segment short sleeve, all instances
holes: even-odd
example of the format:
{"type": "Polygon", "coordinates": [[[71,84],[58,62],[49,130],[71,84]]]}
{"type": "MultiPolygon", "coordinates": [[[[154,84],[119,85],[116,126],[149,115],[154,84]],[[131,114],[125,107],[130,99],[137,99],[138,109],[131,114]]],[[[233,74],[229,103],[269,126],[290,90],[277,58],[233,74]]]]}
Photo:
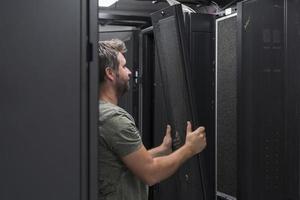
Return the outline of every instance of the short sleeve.
{"type": "Polygon", "coordinates": [[[140,148],[142,143],[140,135],[138,130],[135,125],[134,121],[130,119],[131,118],[124,113],[117,113],[105,122],[103,129],[107,130],[103,134],[105,140],[112,150],[114,152],[120,157],[123,157],[139,149],[140,148]]]}

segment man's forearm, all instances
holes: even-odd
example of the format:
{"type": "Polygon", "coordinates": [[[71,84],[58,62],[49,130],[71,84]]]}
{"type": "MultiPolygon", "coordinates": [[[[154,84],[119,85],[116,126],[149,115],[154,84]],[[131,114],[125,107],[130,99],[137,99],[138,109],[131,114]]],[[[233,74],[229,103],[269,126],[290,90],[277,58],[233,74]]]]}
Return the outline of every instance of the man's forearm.
{"type": "Polygon", "coordinates": [[[160,146],[153,148],[147,151],[151,154],[151,155],[153,158],[163,156],[167,155],[169,155],[167,154],[171,152],[167,152],[167,150],[160,145],[160,146]]]}
{"type": "Polygon", "coordinates": [[[153,184],[160,182],[160,181],[165,179],[175,173],[179,167],[181,165],[194,154],[190,151],[190,149],[185,146],[183,146],[171,154],[166,156],[158,157],[154,158],[154,161],[152,171],[153,180],[153,184]]]}

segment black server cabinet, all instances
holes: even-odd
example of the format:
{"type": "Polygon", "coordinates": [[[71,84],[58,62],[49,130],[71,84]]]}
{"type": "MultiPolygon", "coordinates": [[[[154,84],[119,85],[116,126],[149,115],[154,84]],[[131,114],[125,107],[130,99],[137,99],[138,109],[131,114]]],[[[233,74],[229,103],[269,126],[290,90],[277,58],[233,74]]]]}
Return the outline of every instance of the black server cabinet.
{"type": "Polygon", "coordinates": [[[300,1],[245,1],[238,4],[237,14],[218,19],[216,35],[216,59],[217,63],[216,72],[216,122],[217,144],[217,188],[219,199],[228,199],[249,200],[256,199],[260,200],[271,199],[278,200],[285,199],[300,200],[299,179],[299,81],[299,57],[296,52],[300,51],[300,19],[299,15],[300,1]]]}
{"type": "Polygon", "coordinates": [[[100,41],[102,40],[119,39],[123,41],[127,47],[127,51],[124,55],[126,60],[126,65],[132,73],[132,77],[130,80],[130,88],[128,92],[122,96],[119,100],[119,106],[123,108],[134,117],[136,124],[139,124],[139,79],[138,81],[139,73],[139,33],[140,33],[139,29],[125,30],[121,30],[122,28],[120,26],[120,30],[108,31],[100,31],[99,36],[100,41]]]}
{"type": "Polygon", "coordinates": [[[97,138],[98,86],[97,53],[96,49],[98,37],[97,22],[97,14],[98,2],[94,0],[83,1],[79,0],[41,1],[28,0],[15,2],[11,1],[0,1],[0,15],[1,19],[0,32],[1,39],[0,50],[1,54],[0,67],[0,130],[0,200],[18,200],[22,199],[39,200],[97,200],[96,144],[97,138]]]}
{"type": "Polygon", "coordinates": [[[240,187],[238,191],[238,199],[247,200],[255,199],[260,200],[271,199],[278,200],[285,199],[284,191],[285,185],[284,180],[286,175],[285,164],[285,150],[284,139],[286,132],[284,131],[285,119],[284,114],[286,110],[284,106],[285,97],[284,86],[285,82],[284,75],[287,72],[284,65],[284,52],[285,48],[284,35],[284,1],[246,1],[238,4],[238,68],[239,72],[238,87],[238,98],[237,107],[238,113],[237,117],[238,127],[238,184],[240,187]]]}
{"type": "MultiPolygon", "coordinates": [[[[174,63],[177,65],[169,65],[169,67],[177,68],[172,71],[181,70],[192,70],[187,74],[192,73],[197,74],[197,76],[185,77],[177,83],[184,88],[187,83],[182,80],[189,81],[189,87],[194,87],[194,81],[197,81],[196,88],[181,91],[179,87],[173,87],[173,90],[166,90],[166,84],[169,88],[171,82],[166,82],[166,75],[160,65],[164,59],[181,59],[183,54],[170,58],[171,54],[178,50],[178,47],[171,48],[166,45],[175,45],[182,41],[169,37],[167,41],[161,40],[159,41],[154,39],[152,31],[148,29],[142,32],[142,43],[141,53],[143,62],[142,75],[143,84],[142,88],[143,106],[143,110],[147,109],[146,103],[153,105],[154,110],[149,114],[142,111],[142,130],[145,137],[145,127],[149,127],[145,120],[152,124],[153,135],[148,137],[151,141],[150,144],[155,146],[160,144],[164,135],[166,123],[171,123],[174,131],[176,128],[168,115],[174,110],[179,112],[183,108],[185,103],[189,104],[191,99],[187,96],[178,95],[171,101],[181,101],[180,98],[187,98],[184,103],[179,106],[170,107],[170,97],[166,96],[166,91],[173,91],[173,95],[177,89],[181,92],[192,92],[192,95],[202,93],[202,99],[198,97],[194,99],[200,107],[192,107],[198,123],[206,126],[210,134],[210,144],[214,145],[214,129],[213,121],[214,117],[213,96],[213,91],[207,88],[214,88],[213,81],[213,33],[213,16],[193,14],[185,16],[185,25],[180,24],[179,29],[184,32],[179,37],[186,38],[187,45],[179,51],[183,50],[186,55],[185,59],[192,63],[185,69],[178,66],[182,60],[174,63]],[[168,47],[169,51],[164,51],[165,55],[160,52],[168,47]],[[153,84],[147,84],[146,81],[153,81],[153,84]],[[154,51],[152,52],[148,51],[149,47],[154,51]],[[151,73],[151,76],[144,73],[151,73]],[[151,69],[151,65],[156,67],[151,69]]],[[[214,147],[212,146],[201,154],[202,164],[200,167],[199,157],[194,157],[182,167],[176,175],[154,187],[153,199],[164,199],[168,198],[177,199],[215,199],[214,166],[214,147]],[[201,170],[205,170],[204,174],[201,170]]],[[[175,125],[180,125],[180,130],[181,142],[184,142],[185,135],[186,119],[183,119],[175,125]]],[[[177,5],[177,8],[171,7],[163,11],[167,16],[175,10],[180,12],[181,7],[177,5]]],[[[156,32],[161,30],[160,34],[170,34],[164,29],[157,30],[154,22],[154,34],[160,35],[156,32]]],[[[175,16],[176,20],[182,20],[183,16],[181,12],[180,19],[175,16]]],[[[173,76],[184,76],[185,73],[179,74],[173,76]]],[[[174,29],[179,28],[174,25],[174,29]]]]}

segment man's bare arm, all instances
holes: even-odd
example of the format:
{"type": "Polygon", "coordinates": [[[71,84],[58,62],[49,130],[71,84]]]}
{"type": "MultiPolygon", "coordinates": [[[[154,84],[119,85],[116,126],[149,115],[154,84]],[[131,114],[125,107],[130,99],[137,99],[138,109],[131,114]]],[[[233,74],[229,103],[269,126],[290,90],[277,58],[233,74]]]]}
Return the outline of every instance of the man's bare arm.
{"type": "Polygon", "coordinates": [[[191,124],[188,121],[187,130],[186,141],[184,145],[180,148],[174,152],[166,156],[158,157],[153,158],[151,154],[143,146],[138,150],[122,158],[123,161],[128,168],[138,177],[144,182],[149,185],[153,185],[167,178],[173,174],[187,159],[200,152],[206,147],[206,140],[204,128],[200,127],[192,132],[191,124]]]}

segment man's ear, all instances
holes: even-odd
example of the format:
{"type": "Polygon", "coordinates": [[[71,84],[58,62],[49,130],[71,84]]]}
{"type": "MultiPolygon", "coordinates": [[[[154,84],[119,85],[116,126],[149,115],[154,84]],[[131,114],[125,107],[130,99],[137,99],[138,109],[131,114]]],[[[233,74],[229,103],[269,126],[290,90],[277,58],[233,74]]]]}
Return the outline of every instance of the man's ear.
{"type": "Polygon", "coordinates": [[[106,75],[107,78],[111,81],[115,80],[115,71],[110,67],[106,67],[105,71],[106,75]]]}

